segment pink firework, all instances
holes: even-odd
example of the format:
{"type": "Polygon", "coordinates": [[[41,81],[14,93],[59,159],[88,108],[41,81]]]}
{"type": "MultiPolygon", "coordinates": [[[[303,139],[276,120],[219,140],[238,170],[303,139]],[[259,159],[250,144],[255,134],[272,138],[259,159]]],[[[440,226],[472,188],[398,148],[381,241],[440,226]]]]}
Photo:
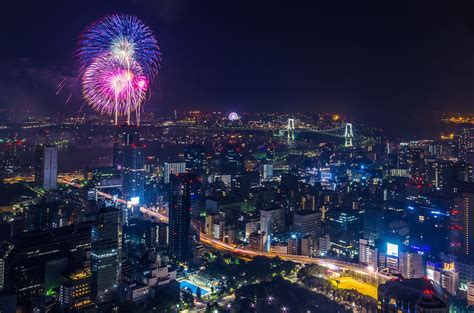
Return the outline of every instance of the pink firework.
{"type": "Polygon", "coordinates": [[[95,59],[86,69],[82,77],[82,92],[86,101],[98,112],[116,116],[130,115],[130,112],[138,112],[141,105],[145,99],[148,88],[148,78],[145,76],[141,67],[137,62],[133,61],[125,66],[116,58],[110,54],[106,54],[95,59]]]}

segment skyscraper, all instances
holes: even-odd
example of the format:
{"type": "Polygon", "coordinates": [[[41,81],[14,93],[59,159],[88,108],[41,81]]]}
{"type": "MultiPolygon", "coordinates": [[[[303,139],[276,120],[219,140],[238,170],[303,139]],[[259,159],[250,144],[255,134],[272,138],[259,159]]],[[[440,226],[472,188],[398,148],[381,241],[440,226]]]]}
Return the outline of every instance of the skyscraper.
{"type": "Polygon", "coordinates": [[[35,179],[36,185],[46,191],[55,190],[57,189],[57,147],[53,145],[37,145],[35,151],[35,179]]]}
{"type": "Polygon", "coordinates": [[[194,146],[189,146],[184,149],[184,156],[186,165],[186,169],[188,172],[192,172],[198,175],[204,174],[206,165],[207,164],[205,147],[201,146],[193,145],[194,146]]]}
{"type": "Polygon", "coordinates": [[[474,128],[469,126],[462,128],[459,133],[459,159],[465,161],[467,160],[467,156],[469,152],[471,152],[474,147],[474,128]]]}
{"type": "Polygon", "coordinates": [[[421,278],[423,275],[422,255],[417,253],[407,252],[400,252],[399,257],[399,271],[401,275],[405,278],[421,278]]]}
{"type": "Polygon", "coordinates": [[[197,178],[191,174],[170,174],[170,181],[169,214],[169,249],[171,257],[179,261],[186,261],[191,255],[191,197],[193,180],[197,178]]]}
{"type": "Polygon", "coordinates": [[[123,169],[122,167],[123,175],[123,194],[127,200],[137,199],[139,203],[143,201],[144,195],[145,167],[144,169],[145,157],[145,145],[133,144],[128,145],[123,148],[123,169]]]}
{"type": "Polygon", "coordinates": [[[474,256],[474,225],[473,227],[474,219],[474,193],[470,192],[469,193],[465,192],[460,194],[460,197],[456,198],[455,205],[455,210],[452,211],[452,218],[453,223],[451,227],[452,233],[458,234],[458,236],[452,236],[453,237],[459,239],[451,244],[455,244],[457,241],[460,246],[462,253],[467,256],[474,256]]]}
{"type": "Polygon", "coordinates": [[[100,306],[112,303],[117,299],[117,289],[120,281],[122,249],[122,234],[121,211],[112,207],[108,207],[99,209],[96,221],[91,230],[91,265],[92,281],[91,285],[92,293],[95,303],[100,306]]]}
{"type": "Polygon", "coordinates": [[[168,162],[164,163],[164,182],[169,184],[170,180],[170,175],[173,174],[178,175],[186,172],[186,164],[185,162],[181,162],[177,161],[179,162],[168,162]]]}
{"type": "Polygon", "coordinates": [[[118,170],[122,170],[124,160],[123,158],[124,148],[130,145],[139,143],[139,137],[138,128],[134,126],[124,125],[118,127],[115,129],[113,145],[113,165],[114,169],[118,170]]]}

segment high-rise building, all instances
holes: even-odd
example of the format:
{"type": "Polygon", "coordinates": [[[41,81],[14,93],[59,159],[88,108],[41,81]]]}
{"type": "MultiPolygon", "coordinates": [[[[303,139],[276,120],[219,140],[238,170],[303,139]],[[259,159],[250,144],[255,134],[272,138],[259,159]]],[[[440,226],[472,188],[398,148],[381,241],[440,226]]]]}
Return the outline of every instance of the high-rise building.
{"type": "Polygon", "coordinates": [[[265,239],[266,235],[267,234],[263,233],[254,232],[250,234],[248,238],[249,244],[249,249],[254,251],[258,251],[260,252],[264,251],[265,247],[265,239]]]}
{"type": "Polygon", "coordinates": [[[131,200],[136,203],[140,203],[144,200],[144,195],[145,169],[144,165],[145,161],[145,146],[138,144],[131,144],[123,147],[123,168],[122,166],[123,176],[122,191],[124,196],[127,200],[131,200]]]}
{"type": "Polygon", "coordinates": [[[188,260],[191,256],[191,206],[192,186],[197,176],[190,174],[170,174],[170,181],[169,214],[169,248],[171,257],[179,261],[183,261],[188,260]]]}
{"type": "Polygon", "coordinates": [[[293,235],[288,239],[287,246],[287,254],[292,255],[300,255],[301,250],[300,247],[300,242],[299,238],[295,235],[293,235]]]}
{"type": "Polygon", "coordinates": [[[303,236],[307,235],[311,235],[319,237],[322,232],[321,212],[317,211],[310,211],[306,210],[304,211],[297,211],[293,213],[293,231],[301,233],[303,236]]]}
{"type": "Polygon", "coordinates": [[[112,207],[100,208],[96,218],[96,221],[91,230],[91,274],[92,272],[91,286],[92,294],[94,302],[98,305],[104,305],[113,304],[117,299],[117,290],[120,282],[122,249],[122,234],[121,211],[112,207]]]}
{"type": "Polygon", "coordinates": [[[68,226],[45,230],[38,230],[18,233],[9,240],[13,249],[6,254],[4,260],[4,265],[6,266],[5,287],[17,290],[17,296],[19,305],[25,305],[33,295],[43,293],[51,287],[57,287],[52,285],[48,282],[51,277],[57,276],[58,272],[62,271],[59,260],[64,261],[70,260],[73,263],[84,263],[86,254],[90,250],[91,240],[91,223],[80,223],[68,226]]]}
{"type": "Polygon", "coordinates": [[[90,271],[86,269],[79,270],[81,271],[60,275],[61,283],[59,289],[59,298],[60,304],[63,309],[68,310],[73,312],[78,311],[82,312],[88,308],[92,308],[94,304],[91,298],[90,282],[91,275],[90,271]]]}
{"type": "MultiPolygon", "coordinates": [[[[198,175],[202,175],[205,173],[205,169],[207,164],[206,153],[206,149],[202,146],[194,145],[192,146],[187,146],[184,150],[184,155],[186,167],[186,171],[194,173],[198,175]]],[[[176,174],[178,173],[173,173],[176,174]]]]}
{"type": "Polygon", "coordinates": [[[328,212],[327,216],[328,224],[328,231],[331,241],[331,249],[336,253],[348,257],[352,257],[356,254],[360,237],[361,226],[359,212],[355,210],[347,209],[336,209],[328,212]]]}
{"type": "Polygon", "coordinates": [[[427,160],[427,181],[432,184],[432,186],[439,190],[444,188],[453,176],[453,170],[452,163],[448,161],[442,160],[427,160]]]}
{"type": "Polygon", "coordinates": [[[423,275],[423,264],[422,255],[417,253],[407,252],[399,252],[399,271],[401,275],[405,278],[421,278],[423,275]]]}
{"type": "Polygon", "coordinates": [[[222,153],[221,164],[221,174],[226,175],[236,175],[244,171],[244,163],[242,155],[241,155],[238,147],[234,147],[230,145],[226,147],[222,153]]]}
{"type": "Polygon", "coordinates": [[[57,147],[53,145],[37,145],[35,151],[35,179],[36,185],[46,191],[55,190],[57,189],[57,176],[58,170],[57,166],[58,162],[57,155],[57,147]]]}
{"type": "Polygon", "coordinates": [[[469,282],[467,285],[467,301],[468,305],[473,306],[474,306],[474,282],[469,282]]]}
{"type": "Polygon", "coordinates": [[[455,252],[459,252],[466,256],[473,256],[474,254],[474,193],[463,192],[455,199],[455,209],[451,213],[451,218],[452,222],[451,229],[451,246],[459,249],[455,252]]]}
{"type": "Polygon", "coordinates": [[[315,257],[317,253],[318,243],[318,238],[315,237],[311,235],[306,235],[300,239],[301,256],[302,255],[304,256],[315,257]]]}
{"type": "Polygon", "coordinates": [[[113,148],[113,168],[116,170],[121,171],[124,164],[123,153],[124,155],[124,148],[133,144],[138,144],[140,137],[138,132],[138,128],[136,126],[126,125],[121,125],[123,126],[116,127],[114,135],[113,148]]]}
{"type": "Polygon", "coordinates": [[[186,163],[184,162],[168,162],[164,163],[164,182],[169,184],[170,180],[170,175],[174,174],[175,175],[186,173],[186,163]]]}
{"type": "Polygon", "coordinates": [[[273,178],[273,164],[263,164],[262,169],[262,181],[271,181],[273,178]]]}
{"type": "Polygon", "coordinates": [[[472,258],[466,257],[459,257],[458,259],[454,261],[455,266],[454,267],[457,272],[459,272],[459,277],[460,289],[466,290],[469,283],[470,282],[474,282],[474,263],[472,258]]]}
{"type": "Polygon", "coordinates": [[[468,153],[472,151],[473,148],[474,150],[474,128],[470,126],[469,126],[462,128],[459,132],[459,159],[465,161],[467,160],[468,153]]]}
{"type": "Polygon", "coordinates": [[[265,232],[266,234],[270,235],[282,232],[285,230],[285,219],[284,212],[283,208],[269,208],[260,210],[260,228],[261,232],[265,232]]]}
{"type": "Polygon", "coordinates": [[[367,207],[364,211],[363,232],[364,238],[373,241],[384,236],[386,228],[385,224],[387,220],[386,216],[388,211],[381,207],[367,207]]]}
{"type": "Polygon", "coordinates": [[[450,263],[445,263],[444,266],[443,270],[441,271],[440,282],[441,286],[448,292],[452,295],[455,296],[459,287],[460,280],[459,279],[459,272],[455,270],[454,263],[454,262],[450,263]]]}

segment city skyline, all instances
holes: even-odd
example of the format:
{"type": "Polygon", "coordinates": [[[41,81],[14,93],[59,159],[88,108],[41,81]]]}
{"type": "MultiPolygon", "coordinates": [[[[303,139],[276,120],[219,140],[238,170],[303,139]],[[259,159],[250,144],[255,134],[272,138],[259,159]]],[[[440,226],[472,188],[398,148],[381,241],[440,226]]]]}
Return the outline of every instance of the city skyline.
{"type": "Polygon", "coordinates": [[[423,312],[427,313],[474,312],[474,117],[471,88],[474,69],[474,24],[469,20],[474,4],[464,0],[447,4],[419,1],[410,3],[326,2],[301,3],[230,1],[159,0],[54,2],[5,4],[9,15],[0,21],[0,41],[10,43],[0,51],[0,163],[0,311],[10,313],[144,313],[261,313],[323,312],[354,313],[423,312]]]}
{"type": "Polygon", "coordinates": [[[301,111],[314,112],[335,111],[395,132],[399,131],[399,123],[405,123],[414,132],[420,132],[429,127],[425,111],[469,111],[472,101],[471,82],[474,65],[469,57],[474,49],[472,26],[466,16],[471,4],[465,1],[445,6],[435,2],[390,5],[346,2],[343,6],[317,3],[306,6],[268,5],[264,3],[237,2],[226,5],[210,1],[197,5],[185,0],[175,1],[103,2],[99,5],[67,4],[56,2],[31,4],[24,9],[10,2],[6,8],[10,13],[3,23],[2,41],[10,43],[0,53],[5,74],[0,106],[39,112],[52,113],[65,110],[75,114],[84,110],[78,86],[72,86],[73,95],[69,98],[69,90],[56,95],[57,87],[65,77],[75,77],[74,53],[79,35],[86,26],[102,16],[113,13],[136,14],[151,26],[163,48],[164,62],[158,81],[152,85],[153,96],[145,110],[151,112],[171,112],[176,109],[255,111],[301,111]],[[45,25],[29,32],[24,28],[28,20],[45,25]],[[25,38],[21,42],[14,39],[20,34],[25,38]]]}

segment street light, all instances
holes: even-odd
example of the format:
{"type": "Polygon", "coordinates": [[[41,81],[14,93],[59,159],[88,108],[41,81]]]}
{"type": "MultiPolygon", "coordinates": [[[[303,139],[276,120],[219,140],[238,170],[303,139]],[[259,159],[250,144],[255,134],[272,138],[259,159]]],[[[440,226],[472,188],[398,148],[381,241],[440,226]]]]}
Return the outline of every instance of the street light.
{"type": "Polygon", "coordinates": [[[270,295],[267,299],[270,304],[272,302],[274,298],[271,296],[270,295]]]}
{"type": "Polygon", "coordinates": [[[288,308],[284,306],[283,308],[282,306],[282,312],[286,312],[285,313],[288,311],[288,308]]]}

